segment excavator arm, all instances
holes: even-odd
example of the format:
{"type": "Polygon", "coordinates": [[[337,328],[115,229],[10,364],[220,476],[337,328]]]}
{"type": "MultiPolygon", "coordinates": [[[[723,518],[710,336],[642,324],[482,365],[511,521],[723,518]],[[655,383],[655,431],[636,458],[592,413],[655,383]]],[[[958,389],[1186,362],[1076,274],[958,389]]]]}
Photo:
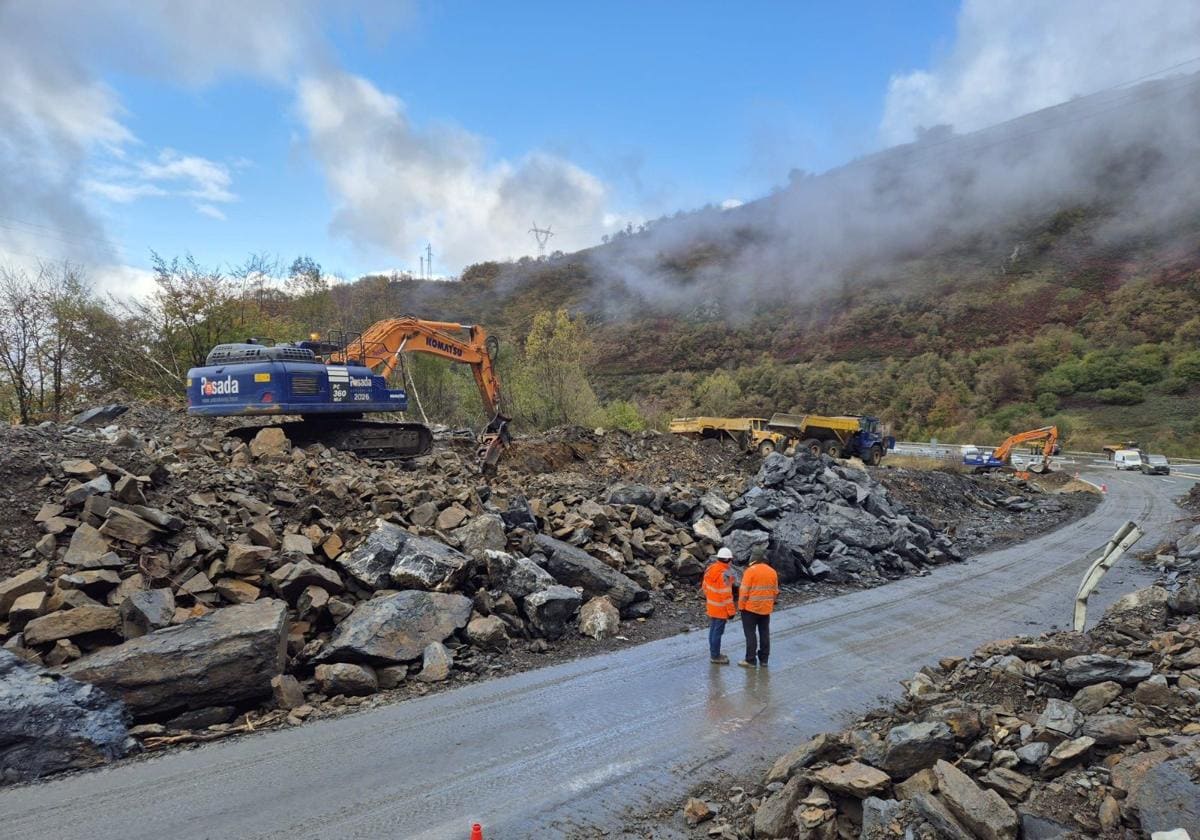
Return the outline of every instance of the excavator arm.
{"type": "Polygon", "coordinates": [[[511,438],[507,425],[510,419],[504,412],[500,382],[494,365],[497,343],[481,326],[404,317],[383,320],[374,324],[343,348],[330,354],[329,361],[340,365],[352,360],[360,362],[380,376],[388,377],[400,363],[400,354],[404,352],[421,352],[470,366],[486,411],[490,419],[481,436],[477,453],[485,469],[493,467],[511,438]]]}
{"type": "Polygon", "coordinates": [[[1004,441],[996,449],[993,454],[994,458],[1005,463],[1009,462],[1014,448],[1024,443],[1041,440],[1045,441],[1043,448],[1042,468],[1043,472],[1048,466],[1059,437],[1059,432],[1056,426],[1048,426],[1015,434],[1004,441]]]}

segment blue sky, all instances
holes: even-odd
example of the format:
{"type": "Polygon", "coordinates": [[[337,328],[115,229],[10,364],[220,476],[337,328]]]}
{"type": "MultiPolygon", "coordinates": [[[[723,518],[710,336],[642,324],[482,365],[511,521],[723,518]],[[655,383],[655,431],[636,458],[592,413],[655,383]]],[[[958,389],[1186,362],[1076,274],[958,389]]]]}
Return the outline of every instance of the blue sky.
{"type": "Polygon", "coordinates": [[[888,144],[910,140],[918,126],[946,123],[967,131],[1127,79],[1196,52],[1197,14],[1189,5],[1153,0],[1133,8],[1112,0],[1043,4],[1028,0],[819,3],[389,3],[367,0],[340,5],[317,0],[96,1],[0,4],[0,68],[9,80],[0,93],[0,190],[19,197],[0,210],[0,259],[71,258],[96,265],[97,276],[143,283],[151,249],[169,257],[189,252],[206,264],[232,264],[257,251],[288,261],[302,252],[349,278],[369,270],[416,268],[418,248],[431,240],[439,273],[455,273],[475,259],[517,257],[535,250],[528,228],[534,220],[559,232],[551,247],[582,248],[624,224],[713,202],[753,199],[786,182],[791,167],[819,172],[888,144]]]}

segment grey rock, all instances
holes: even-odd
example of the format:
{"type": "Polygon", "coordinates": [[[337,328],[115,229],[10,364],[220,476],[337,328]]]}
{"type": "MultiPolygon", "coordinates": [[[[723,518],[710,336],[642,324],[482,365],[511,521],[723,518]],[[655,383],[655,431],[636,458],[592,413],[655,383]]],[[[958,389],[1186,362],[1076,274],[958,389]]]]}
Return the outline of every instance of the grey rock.
{"type": "Polygon", "coordinates": [[[337,627],[319,658],[323,661],[361,662],[384,665],[400,663],[416,659],[432,641],[442,641],[467,625],[471,615],[472,601],[462,595],[410,590],[388,595],[382,595],[360,604],[337,627]]]}
{"type": "Polygon", "coordinates": [[[92,683],[119,697],[136,715],[159,715],[173,711],[254,699],[271,694],[270,680],[284,670],[287,611],[284,602],[264,599],[253,603],[219,609],[179,625],[163,628],[116,646],[100,650],[66,666],[65,673],[81,681],[92,683]]]}
{"type": "Polygon", "coordinates": [[[649,593],[630,578],[603,563],[580,549],[546,535],[539,534],[535,538],[535,543],[547,556],[546,570],[561,584],[581,587],[589,597],[607,595],[623,614],[631,604],[649,599],[649,593]]]}
{"type": "Polygon", "coordinates": [[[1078,836],[1074,827],[1066,825],[1045,817],[1025,812],[1020,812],[1020,836],[1025,840],[1071,840],[1078,836]]]}
{"type": "Polygon", "coordinates": [[[882,799],[872,796],[862,800],[862,818],[861,837],[866,838],[877,836],[879,832],[885,831],[891,821],[898,816],[903,804],[895,799],[882,799]]]}
{"type": "Polygon", "coordinates": [[[1016,839],[1019,822],[1017,815],[996,791],[982,789],[968,776],[956,767],[940,759],[934,766],[934,773],[938,781],[939,796],[958,819],[960,823],[982,840],[1012,840],[1016,839]]]}
{"type": "MultiPolygon", "coordinates": [[[[1168,596],[1167,605],[1173,612],[1189,615],[1194,615],[1200,613],[1200,577],[1192,576],[1183,583],[1180,588],[1168,596]]],[[[1200,548],[1199,546],[1195,557],[1200,559],[1200,548]]]]}
{"type": "Polygon", "coordinates": [[[1015,752],[1019,760],[1023,763],[1035,766],[1040,766],[1048,756],[1050,752],[1050,745],[1044,742],[1039,741],[1035,741],[1018,748],[1015,752]]]}
{"type": "Polygon", "coordinates": [[[1037,726],[1068,738],[1077,735],[1083,723],[1083,714],[1070,703],[1061,699],[1051,698],[1037,721],[1037,726]]]}
{"type": "Polygon", "coordinates": [[[69,425],[81,427],[99,427],[106,426],[129,410],[128,406],[120,404],[110,404],[87,409],[75,415],[68,421],[69,425]]]}
{"type": "Polygon", "coordinates": [[[939,837],[949,840],[976,840],[973,834],[966,829],[942,801],[933,794],[921,792],[914,795],[909,801],[916,812],[934,827],[939,837]]]}
{"type": "Polygon", "coordinates": [[[893,727],[885,738],[882,768],[894,778],[903,779],[922,769],[933,766],[939,759],[948,757],[954,753],[955,740],[953,732],[945,722],[927,722],[906,724],[893,727]]]}
{"type": "Polygon", "coordinates": [[[841,755],[845,750],[840,741],[830,735],[822,733],[796,747],[775,761],[767,776],[767,782],[783,782],[799,771],[815,764],[820,761],[833,760],[841,755]]]}
{"type": "Polygon", "coordinates": [[[765,549],[770,541],[770,533],[758,530],[735,530],[725,534],[724,545],[733,553],[735,563],[744,565],[749,562],[752,550],[756,546],[761,546],[765,549]]]}
{"type": "Polygon", "coordinates": [[[439,541],[402,532],[404,536],[401,540],[389,573],[392,586],[403,589],[419,589],[436,592],[451,592],[459,587],[470,571],[472,561],[461,552],[439,541]]]}
{"type": "Polygon", "coordinates": [[[801,776],[795,776],[780,789],[765,799],[755,813],[753,823],[755,837],[770,838],[781,838],[793,836],[796,826],[794,812],[806,789],[806,782],[801,776]]]}
{"type": "Polygon", "coordinates": [[[1124,745],[1136,743],[1139,738],[1139,719],[1128,717],[1124,715],[1097,715],[1088,717],[1082,726],[1082,734],[1089,737],[1093,738],[1096,744],[1102,746],[1124,745]]]}
{"type": "Polygon", "coordinates": [[[91,685],[62,676],[25,661],[8,650],[0,649],[0,780],[23,781],[61,770],[92,766],[124,756],[127,736],[127,712],[122,702],[91,685]]]}
{"type": "Polygon", "coordinates": [[[1182,828],[1193,838],[1200,837],[1200,782],[1195,779],[1196,754],[1166,760],[1149,769],[1142,784],[1130,793],[1126,805],[1138,813],[1142,832],[1156,832],[1182,828]]]}
{"type": "Polygon", "coordinates": [[[225,705],[226,706],[213,706],[186,711],[168,721],[166,725],[169,730],[187,730],[202,729],[212,726],[230,722],[237,714],[237,707],[225,705]]]}
{"type": "Polygon", "coordinates": [[[523,609],[530,623],[539,634],[550,640],[560,639],[566,632],[582,603],[582,596],[572,588],[556,584],[545,589],[533,593],[523,598],[523,609]]]}
{"type": "Polygon", "coordinates": [[[488,577],[492,585],[514,598],[518,599],[557,584],[554,577],[531,559],[499,552],[485,552],[488,577]]]}
{"type": "Polygon", "coordinates": [[[1066,682],[1074,688],[1109,681],[1113,681],[1124,684],[1134,684],[1148,678],[1154,670],[1151,663],[1145,661],[1121,659],[1101,654],[1088,654],[1067,659],[1061,665],[1066,682]]]}
{"type": "Polygon", "coordinates": [[[639,484],[622,482],[611,485],[606,492],[605,497],[607,504],[622,505],[638,505],[648,507],[652,506],[655,498],[655,492],[647,486],[639,484]]]}
{"type": "Polygon", "coordinates": [[[342,553],[333,561],[362,586],[372,590],[382,589],[390,585],[390,575],[393,563],[408,536],[408,532],[391,522],[380,522],[376,528],[363,543],[351,551],[342,553]]]}
{"type": "Polygon", "coordinates": [[[463,551],[469,554],[488,550],[504,551],[507,541],[503,520],[499,515],[489,513],[474,517],[453,532],[454,537],[458,539],[463,551]]]}
{"type": "Polygon", "coordinates": [[[174,595],[170,589],[163,588],[134,592],[121,603],[119,610],[122,622],[122,633],[127,640],[139,637],[153,631],[166,627],[171,623],[176,607],[174,595]]]}

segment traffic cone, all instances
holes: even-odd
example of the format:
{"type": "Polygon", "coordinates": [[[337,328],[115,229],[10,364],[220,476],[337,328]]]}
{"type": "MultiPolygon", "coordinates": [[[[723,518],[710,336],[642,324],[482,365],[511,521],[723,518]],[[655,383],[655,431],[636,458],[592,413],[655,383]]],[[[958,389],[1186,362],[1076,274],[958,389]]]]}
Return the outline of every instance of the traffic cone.
{"type": "Polygon", "coordinates": [[[476,823],[472,825],[470,840],[483,840],[483,836],[481,824],[476,823]]]}

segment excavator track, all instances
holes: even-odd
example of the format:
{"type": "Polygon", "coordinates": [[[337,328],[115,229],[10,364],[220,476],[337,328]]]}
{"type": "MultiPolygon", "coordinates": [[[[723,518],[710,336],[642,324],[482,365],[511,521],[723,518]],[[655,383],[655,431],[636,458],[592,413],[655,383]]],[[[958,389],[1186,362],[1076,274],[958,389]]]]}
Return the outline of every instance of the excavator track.
{"type": "Polygon", "coordinates": [[[352,452],[360,457],[379,460],[408,459],[427,454],[432,449],[433,433],[427,426],[419,423],[385,422],[342,419],[311,419],[261,426],[250,426],[233,429],[228,433],[248,442],[264,428],[281,428],[292,444],[301,447],[317,443],[335,449],[352,452]]]}

